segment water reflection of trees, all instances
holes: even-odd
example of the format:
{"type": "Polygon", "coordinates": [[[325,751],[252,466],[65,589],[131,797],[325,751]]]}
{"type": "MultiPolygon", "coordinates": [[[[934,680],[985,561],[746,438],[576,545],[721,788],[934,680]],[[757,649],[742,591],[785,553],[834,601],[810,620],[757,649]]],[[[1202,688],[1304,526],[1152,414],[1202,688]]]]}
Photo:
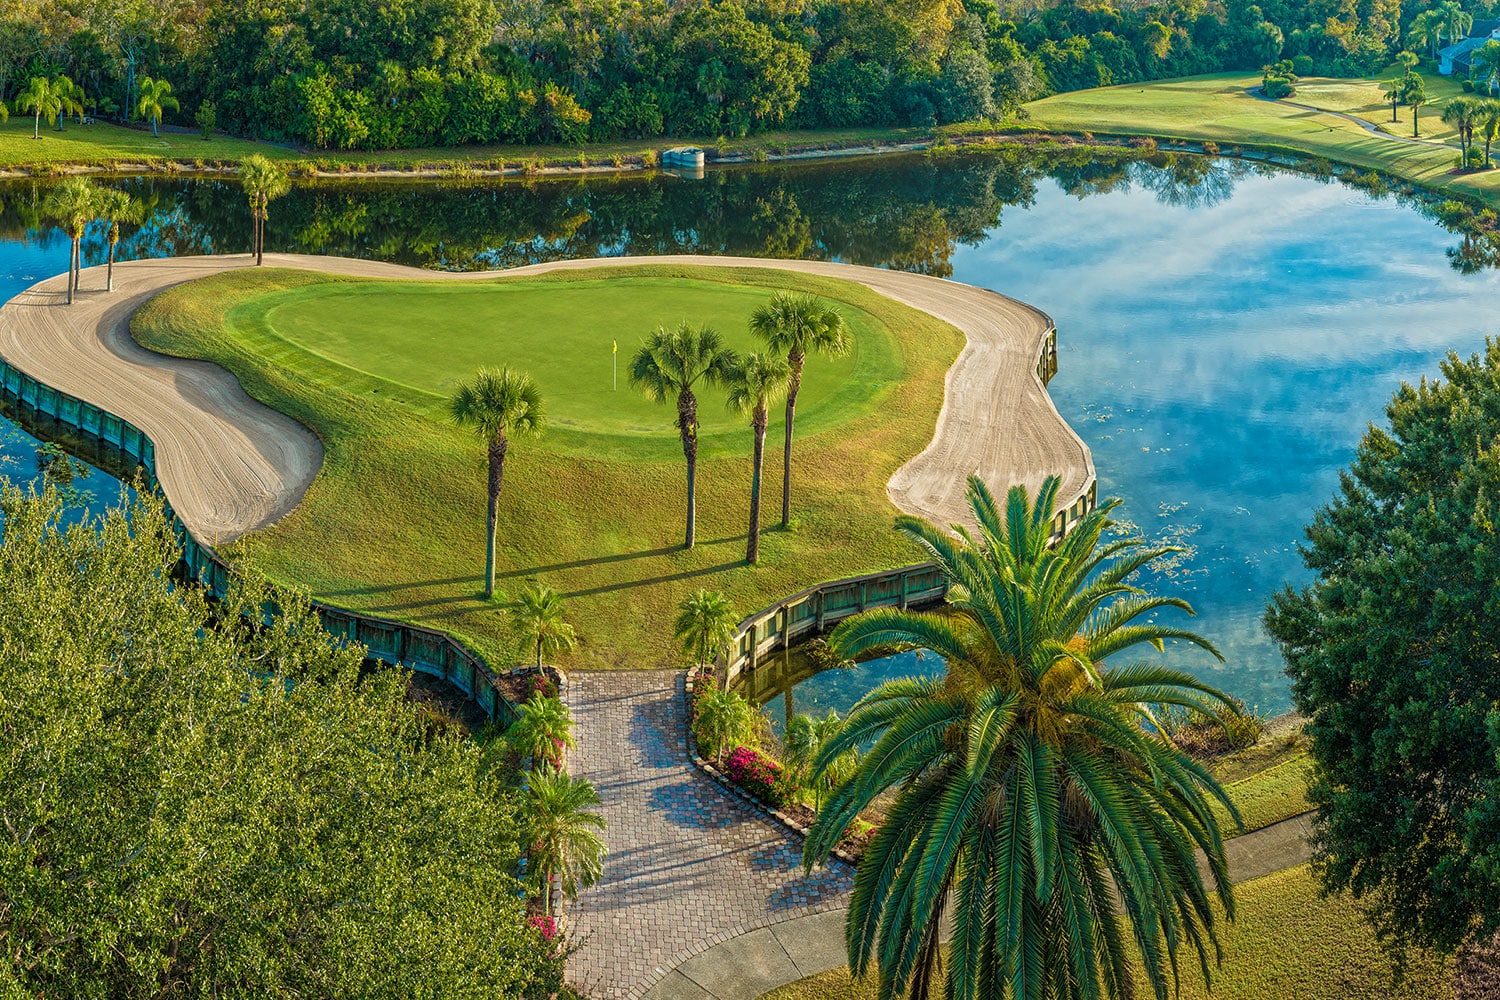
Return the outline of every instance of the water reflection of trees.
{"type": "MultiPolygon", "coordinates": [[[[273,205],[266,238],[271,249],[375,258],[442,269],[496,268],[573,257],[694,253],[834,259],[947,276],[956,247],[979,244],[1000,224],[1005,207],[1032,205],[1039,185],[1048,178],[1077,199],[1139,188],[1166,205],[1205,209],[1228,200],[1241,177],[1280,169],[1242,161],[1172,153],[1077,147],[901,156],[835,164],[755,167],[711,172],[698,182],[665,175],[526,182],[409,182],[331,181],[299,186],[273,205]]],[[[148,220],[122,241],[121,257],[244,251],[249,245],[249,220],[243,194],[233,181],[136,178],[115,181],[148,205],[148,220]]],[[[54,239],[39,213],[48,182],[27,181],[0,185],[0,238],[54,239]]],[[[1490,238],[1469,234],[1449,255],[1460,270],[1494,266],[1498,255],[1490,238]]],[[[85,261],[101,262],[106,252],[104,228],[95,226],[84,242],[85,261]]]]}

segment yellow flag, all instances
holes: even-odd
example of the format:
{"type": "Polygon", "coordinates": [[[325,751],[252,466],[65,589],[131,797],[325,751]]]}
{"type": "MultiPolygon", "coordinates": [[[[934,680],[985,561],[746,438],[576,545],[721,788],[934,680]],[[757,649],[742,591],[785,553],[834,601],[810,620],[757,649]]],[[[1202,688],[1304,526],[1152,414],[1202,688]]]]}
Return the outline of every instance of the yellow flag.
{"type": "Polygon", "coordinates": [[[617,354],[618,350],[618,343],[616,339],[612,343],[612,352],[617,354]]]}

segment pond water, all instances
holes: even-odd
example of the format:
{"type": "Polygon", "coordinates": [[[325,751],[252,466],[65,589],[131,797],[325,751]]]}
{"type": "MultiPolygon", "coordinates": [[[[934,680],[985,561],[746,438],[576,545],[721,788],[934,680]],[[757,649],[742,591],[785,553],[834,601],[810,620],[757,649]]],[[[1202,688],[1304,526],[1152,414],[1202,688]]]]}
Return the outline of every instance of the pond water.
{"type": "MultiPolygon", "coordinates": [[[[828,258],[942,274],[1023,298],[1052,314],[1060,330],[1060,370],[1050,387],[1057,406],[1093,449],[1103,495],[1123,498],[1118,515],[1129,528],[1187,551],[1153,569],[1144,585],[1187,597],[1200,613],[1193,625],[1221,646],[1226,663],[1180,648],[1169,657],[1264,711],[1280,712],[1290,704],[1279,655],[1260,629],[1258,617],[1276,587],[1306,580],[1295,549],[1314,507],[1329,500],[1367,422],[1378,419],[1398,383],[1434,373],[1447,350],[1471,353],[1483,345],[1498,274],[1449,261],[1458,238],[1430,220],[1410,198],[1375,197],[1358,188],[1265,167],[1191,157],[1147,163],[1078,153],[1048,158],[1013,152],[710,171],[701,182],[667,176],[526,184],[325,184],[299,187],[271,208],[270,249],[371,257],[430,267],[472,269],[578,256],[691,252],[828,258]]],[[[149,222],[120,245],[124,257],[245,250],[249,221],[239,189],[229,183],[137,179],[123,182],[153,207],[149,222]]],[[[65,266],[67,243],[54,231],[36,228],[42,184],[0,184],[0,299],[65,266]]],[[[941,669],[933,657],[822,674],[797,686],[797,706],[844,711],[877,675],[941,669]]],[[[35,467],[34,444],[6,425],[0,443],[19,473],[35,467]]],[[[85,261],[103,261],[102,232],[85,243],[85,261]]]]}

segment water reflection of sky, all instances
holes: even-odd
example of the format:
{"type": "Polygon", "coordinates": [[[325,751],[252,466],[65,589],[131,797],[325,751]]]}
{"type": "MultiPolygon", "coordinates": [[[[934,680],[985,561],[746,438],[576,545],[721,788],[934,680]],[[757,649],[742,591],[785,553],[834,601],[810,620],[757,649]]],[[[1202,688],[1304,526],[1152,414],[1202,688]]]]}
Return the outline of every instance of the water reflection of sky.
{"type": "Polygon", "coordinates": [[[1444,252],[1452,236],[1415,213],[1343,188],[1295,176],[1251,177],[1219,205],[1194,208],[1166,206],[1140,188],[1077,200],[1044,183],[1032,208],[1007,210],[1003,225],[981,246],[958,249],[954,278],[1012,293],[1049,311],[1060,329],[1060,372],[1050,388],[1060,410],[1092,447],[1103,494],[1126,499],[1120,514],[1152,539],[1193,546],[1193,557],[1152,581],[1154,587],[1184,594],[1200,612],[1195,626],[1224,649],[1225,665],[1184,649],[1181,660],[1262,710],[1281,711],[1290,704],[1279,655],[1257,621],[1269,595],[1285,581],[1307,579],[1294,549],[1314,508],[1330,499],[1367,423],[1383,419],[1383,407],[1400,382],[1433,373],[1449,348],[1467,354],[1482,347],[1498,279],[1494,271],[1466,277],[1449,268],[1444,252]]]}

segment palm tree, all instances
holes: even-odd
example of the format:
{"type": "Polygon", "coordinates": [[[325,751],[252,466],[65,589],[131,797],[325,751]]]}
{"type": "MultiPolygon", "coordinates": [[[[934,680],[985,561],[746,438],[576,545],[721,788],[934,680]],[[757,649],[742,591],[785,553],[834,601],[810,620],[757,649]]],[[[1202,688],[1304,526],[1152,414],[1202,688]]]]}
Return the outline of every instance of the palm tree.
{"type": "Polygon", "coordinates": [[[66,179],[49,193],[43,205],[44,216],[56,221],[70,238],[71,246],[67,286],[67,303],[73,305],[80,269],[81,255],[80,250],[82,237],[89,222],[98,217],[100,205],[99,191],[91,180],[75,176],[66,179]]]}
{"type": "Polygon", "coordinates": [[[79,116],[81,125],[86,97],[82,87],[65,75],[60,75],[52,80],[51,86],[58,100],[59,110],[56,126],[57,131],[63,131],[63,123],[68,113],[75,113],[79,116]]]}
{"type": "Polygon", "coordinates": [[[1406,103],[1413,108],[1413,137],[1418,139],[1418,120],[1419,108],[1428,103],[1429,98],[1422,84],[1420,80],[1408,89],[1405,96],[1406,103]]]}
{"type": "Polygon", "coordinates": [[[606,846],[599,832],[605,829],[605,820],[595,810],[602,802],[595,788],[587,780],[577,779],[558,769],[544,768],[529,776],[525,798],[526,835],[530,845],[529,868],[535,887],[543,896],[548,915],[552,913],[550,887],[556,879],[567,898],[575,899],[579,890],[594,885],[602,875],[606,846]]]}
{"type": "Polygon", "coordinates": [[[576,639],[574,628],[564,621],[564,600],[558,592],[543,584],[537,584],[522,591],[510,613],[513,628],[534,650],[536,668],[541,669],[544,657],[553,657],[574,647],[576,639]]]}
{"type": "Polygon", "coordinates": [[[1491,164],[1491,145],[1500,133],[1500,101],[1493,99],[1488,99],[1482,102],[1478,118],[1478,126],[1480,134],[1484,141],[1485,159],[1485,167],[1489,168],[1491,164]]]}
{"type": "Polygon", "coordinates": [[[850,348],[851,338],[843,317],[836,309],[826,306],[814,295],[777,292],[767,304],[756,309],[750,319],[750,331],[764,341],[771,351],[785,353],[791,374],[786,397],[783,491],[781,527],[788,528],[790,523],[791,458],[796,404],[807,354],[820,353],[828,357],[844,356],[850,348]]]}
{"type": "Polygon", "coordinates": [[[1462,162],[1467,163],[1468,143],[1476,112],[1475,99],[1464,95],[1459,95],[1450,99],[1443,108],[1441,119],[1454,127],[1459,139],[1462,162]]]}
{"type": "Polygon", "coordinates": [[[1136,571],[1172,549],[1147,547],[1133,538],[1099,544],[1117,500],[1086,515],[1053,549],[1048,547],[1059,479],[1048,478],[1032,505],[1022,487],[1011,488],[1002,508],[978,477],[969,477],[967,496],[978,529],[947,532],[915,516],[898,517],[897,528],[935,559],[951,581],[950,606],[942,612],[873,611],[839,624],[829,643],[843,657],[906,642],[938,653],[947,663],[946,677],[890,681],[863,698],[815,760],[814,777],[847,750],[874,742],[853,775],[833,790],[808,837],[803,858],[808,866],[824,859],[855,817],[882,793],[894,793],[885,820],[859,864],[847,919],[848,962],[857,977],[876,964],[881,996],[932,996],[944,913],[952,906],[952,944],[945,966],[946,996],[955,1000],[1008,996],[1018,1000],[1128,997],[1137,962],[1158,998],[1168,996],[1183,942],[1191,943],[1206,977],[1218,946],[1212,894],[1233,920],[1234,905],[1214,802],[1238,822],[1233,805],[1208,770],[1171,744],[1152,723],[1151,704],[1222,712],[1229,699],[1187,673],[1152,664],[1108,664],[1144,644],[1182,641],[1218,653],[1208,641],[1191,632],[1154,623],[1160,610],[1192,610],[1181,598],[1149,597],[1129,582],[1136,571]],[[1199,875],[1197,851],[1205,857],[1213,888],[1199,875]]]}
{"type": "Polygon", "coordinates": [[[1471,66],[1484,67],[1484,82],[1489,93],[1493,95],[1500,86],[1500,41],[1492,38],[1471,55],[1471,66]]]}
{"type": "Polygon", "coordinates": [[[843,729],[845,723],[836,712],[830,711],[826,717],[819,719],[807,714],[798,714],[789,719],[783,739],[786,763],[801,778],[804,785],[814,791],[814,810],[821,809],[823,795],[846,780],[858,766],[859,752],[857,748],[850,748],[823,768],[815,781],[812,776],[813,765],[823,747],[829,744],[843,729]]]}
{"type": "Polygon", "coordinates": [[[1456,0],[1445,0],[1436,10],[1446,36],[1451,44],[1455,43],[1464,37],[1473,24],[1473,15],[1463,10],[1461,3],[1456,0]]]}
{"type": "Polygon", "coordinates": [[[632,358],[629,379],[653,402],[662,403],[674,399],[677,407],[677,424],[687,465],[687,516],[684,548],[692,548],[695,542],[695,488],[699,422],[694,388],[702,384],[720,384],[733,368],[735,356],[716,331],[706,326],[695,327],[684,321],[673,332],[659,326],[632,358]]]}
{"type": "Polygon", "coordinates": [[[154,138],[158,137],[158,126],[165,110],[179,110],[180,105],[176,97],[172,95],[172,85],[164,78],[154,79],[148,76],[141,79],[139,85],[139,99],[137,103],[137,113],[150,121],[154,138]]]}
{"type": "Polygon", "coordinates": [[[259,153],[246,157],[239,169],[242,187],[246,194],[252,210],[252,249],[258,267],[263,263],[264,223],[268,218],[268,203],[287,193],[290,188],[289,178],[283,169],[259,153]]]}
{"type": "Polygon", "coordinates": [[[573,722],[566,706],[559,698],[534,696],[517,707],[517,719],[505,733],[505,740],[515,752],[536,762],[548,762],[560,760],[562,748],[576,748],[576,742],[572,732],[573,722]]]}
{"type": "Polygon", "coordinates": [[[1432,59],[1436,57],[1443,30],[1442,21],[1436,11],[1429,10],[1418,14],[1413,20],[1408,30],[1408,42],[1417,44],[1427,48],[1432,59]]]}
{"type": "Polygon", "coordinates": [[[40,140],[39,128],[40,120],[45,116],[50,125],[54,123],[61,110],[62,102],[54,89],[51,81],[44,77],[36,76],[30,78],[27,87],[17,96],[14,105],[18,112],[34,113],[34,139],[40,140]]]}
{"type": "Polygon", "coordinates": [[[1402,51],[1397,54],[1396,59],[1405,72],[1412,72],[1420,61],[1419,57],[1414,53],[1410,51],[1402,51]]]}
{"type": "Polygon", "coordinates": [[[694,735],[718,764],[722,764],[726,753],[735,747],[751,743],[756,738],[760,716],[743,695],[727,689],[713,688],[697,699],[695,706],[694,735]]]}
{"type": "Polygon", "coordinates": [[[1384,100],[1390,104],[1392,109],[1392,122],[1398,121],[1397,108],[1404,93],[1403,81],[1397,78],[1386,82],[1386,89],[1383,93],[1384,100]]]}
{"type": "Polygon", "coordinates": [[[510,436],[533,437],[541,435],[545,425],[543,407],[539,390],[530,374],[503,368],[499,370],[481,369],[468,381],[460,384],[450,402],[450,414],[459,425],[472,428],[488,447],[488,492],[486,563],[484,596],[489,599],[494,593],[498,505],[510,436]]]}
{"type": "Polygon", "coordinates": [[[778,357],[752,353],[739,361],[726,379],[728,391],[727,405],[734,412],[750,414],[754,440],[749,523],[747,540],[746,561],[753,565],[759,562],[760,509],[765,437],[768,425],[768,407],[773,400],[787,391],[791,376],[789,365],[778,357]]]}
{"type": "Polygon", "coordinates": [[[674,637],[686,652],[693,656],[697,665],[711,664],[733,643],[738,621],[732,603],[722,592],[700,589],[678,603],[679,614],[676,620],[674,637]]]}
{"type": "Polygon", "coordinates": [[[126,192],[111,188],[105,188],[99,192],[100,202],[97,208],[97,215],[108,223],[108,253],[106,291],[113,291],[113,266],[120,237],[120,228],[122,223],[133,224],[141,222],[144,217],[144,206],[126,192]]]}

